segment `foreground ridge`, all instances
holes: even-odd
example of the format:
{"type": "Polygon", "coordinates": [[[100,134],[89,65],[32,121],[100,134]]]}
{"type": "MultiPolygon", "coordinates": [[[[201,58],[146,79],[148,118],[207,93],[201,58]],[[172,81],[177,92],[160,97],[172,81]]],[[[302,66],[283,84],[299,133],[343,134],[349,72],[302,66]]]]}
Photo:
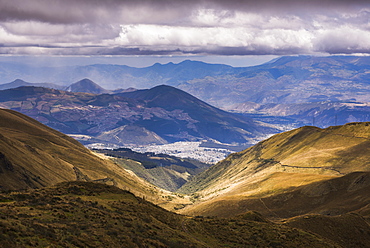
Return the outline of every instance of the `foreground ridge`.
{"type": "Polygon", "coordinates": [[[20,246],[25,247],[43,246],[82,247],[141,247],[145,246],[156,247],[227,247],[231,246],[258,247],[340,247],[333,243],[316,236],[288,226],[275,224],[265,220],[259,214],[251,212],[237,217],[228,219],[196,217],[192,218],[172,213],[154,205],[141,198],[135,197],[132,193],[107,185],[89,182],[65,182],[52,187],[22,192],[0,193],[0,229],[3,230],[0,237],[2,241],[0,247],[20,246]]]}

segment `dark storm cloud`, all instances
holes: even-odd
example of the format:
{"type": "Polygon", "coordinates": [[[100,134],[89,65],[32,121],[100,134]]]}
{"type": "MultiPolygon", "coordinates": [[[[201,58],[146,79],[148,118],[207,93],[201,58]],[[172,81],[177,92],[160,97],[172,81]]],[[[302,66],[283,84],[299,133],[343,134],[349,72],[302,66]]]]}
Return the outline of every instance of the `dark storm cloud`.
{"type": "Polygon", "coordinates": [[[370,5],[368,0],[354,0],[350,1],[340,0],[258,0],[186,0],[73,0],[0,0],[0,35],[1,53],[18,54],[65,54],[138,55],[190,54],[247,55],[318,53],[370,53],[370,22],[370,5]]]}
{"type": "Polygon", "coordinates": [[[155,1],[146,1],[140,0],[136,1],[126,0],[51,0],[14,0],[10,1],[6,0],[0,0],[0,9],[1,11],[0,20],[7,21],[36,21],[52,23],[62,23],[64,24],[77,23],[153,23],[162,22],[174,19],[182,15],[186,15],[187,8],[179,8],[185,5],[180,1],[161,0],[155,1]]]}
{"type": "Polygon", "coordinates": [[[6,21],[13,20],[29,20],[53,23],[89,23],[93,22],[118,23],[168,23],[181,21],[183,18],[187,18],[193,11],[199,8],[203,8],[218,9],[230,11],[261,12],[295,12],[299,13],[310,12],[345,11],[351,11],[362,8],[364,6],[368,6],[369,2],[365,0],[298,0],[261,0],[257,1],[253,0],[188,0],[184,1],[178,0],[77,0],[30,0],[26,1],[22,0],[0,0],[0,8],[1,12],[0,19],[6,21]]]}

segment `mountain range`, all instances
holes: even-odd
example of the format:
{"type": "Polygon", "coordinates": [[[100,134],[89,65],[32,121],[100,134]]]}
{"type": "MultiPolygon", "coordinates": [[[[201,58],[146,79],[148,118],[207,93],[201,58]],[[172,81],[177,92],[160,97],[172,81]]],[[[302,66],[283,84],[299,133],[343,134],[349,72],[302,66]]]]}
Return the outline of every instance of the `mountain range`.
{"type": "Polygon", "coordinates": [[[217,64],[209,64],[202,62],[186,60],[178,64],[171,63],[165,64],[161,64],[157,63],[151,66],[143,68],[130,67],[125,65],[99,64],[82,66],[65,66],[51,67],[27,65],[12,63],[0,62],[0,75],[2,75],[2,83],[10,82],[17,78],[21,78],[28,82],[45,82],[54,83],[60,85],[67,86],[84,78],[88,78],[95,82],[104,88],[111,90],[134,87],[135,88],[149,88],[163,84],[175,86],[181,82],[198,78],[203,78],[209,76],[214,76],[231,73],[240,70],[227,65],[217,64]]]}
{"type": "Polygon", "coordinates": [[[1,84],[0,86],[0,90],[12,89],[15,88],[24,86],[28,86],[43,87],[55,89],[62,89],[66,87],[64,87],[56,84],[48,83],[32,83],[26,82],[20,79],[17,79],[9,83],[1,84]]]}
{"type": "Polygon", "coordinates": [[[241,72],[231,74],[200,79],[189,80],[184,83],[176,86],[216,106],[226,106],[237,103],[250,102],[261,104],[265,104],[276,103],[280,104],[287,103],[299,103],[329,101],[333,102],[338,101],[367,101],[368,98],[370,61],[369,57],[334,56],[328,57],[298,56],[288,56],[279,58],[261,65],[246,68],[241,72]]]}
{"type": "Polygon", "coordinates": [[[369,102],[344,101],[336,102],[325,101],[323,102],[297,103],[283,104],[268,104],[264,105],[252,103],[248,103],[236,104],[225,109],[231,111],[229,112],[241,113],[246,116],[272,124],[279,125],[292,125],[296,127],[308,125],[312,125],[322,127],[327,127],[335,125],[342,125],[351,122],[366,122],[370,120],[370,106],[369,102]]]}
{"type": "Polygon", "coordinates": [[[60,90],[64,90],[70,92],[79,92],[97,94],[109,93],[110,91],[107,90],[103,88],[89,79],[85,78],[68,86],[64,86],[50,83],[30,83],[20,79],[17,79],[9,83],[3,84],[0,85],[0,90],[3,90],[12,89],[24,86],[42,87],[47,88],[60,90]]]}
{"type": "Polygon", "coordinates": [[[26,81],[40,83],[47,82],[67,86],[84,78],[88,78],[109,90],[115,90],[121,88],[149,88],[163,84],[169,85],[183,90],[214,106],[225,107],[238,103],[251,102],[260,104],[279,103],[298,103],[328,101],[356,101],[360,102],[367,101],[368,97],[370,58],[365,56],[332,56],[326,57],[304,56],[284,56],[258,66],[242,67],[235,67],[219,64],[208,64],[203,62],[186,60],[178,64],[156,64],[143,68],[138,68],[126,66],[105,64],[99,65],[56,67],[36,67],[18,64],[0,63],[0,67],[3,83],[11,82],[14,78],[21,78],[26,81]]]}
{"type": "MultiPolygon", "coordinates": [[[[250,113],[271,117],[272,124],[292,124],[296,127],[309,124],[324,127],[343,124],[353,121],[370,121],[368,108],[360,108],[368,103],[369,95],[369,86],[370,58],[365,56],[330,56],[326,57],[306,56],[284,56],[258,66],[242,67],[235,67],[219,64],[209,64],[202,62],[186,60],[178,64],[156,64],[143,68],[138,68],[120,65],[100,65],[53,67],[36,67],[18,64],[0,63],[0,73],[5,84],[16,78],[22,78],[36,86],[48,81],[47,87],[65,89],[82,78],[88,78],[100,85],[92,92],[91,89],[75,88],[79,91],[98,94],[105,92],[119,93],[122,89],[133,88],[150,88],[164,84],[183,90],[212,105],[226,110],[246,114],[250,117],[250,113]]],[[[0,89],[8,88],[12,85],[0,85],[0,89]]]]}
{"type": "MultiPolygon", "coordinates": [[[[112,94],[96,94],[64,91],[40,87],[22,87],[0,91],[0,107],[16,110],[64,133],[70,134],[89,135],[85,142],[91,143],[102,142],[121,145],[164,144],[169,142],[184,141],[211,140],[223,143],[253,143],[257,139],[270,133],[277,133],[277,129],[243,116],[226,112],[211,106],[190,95],[174,87],[161,85],[147,90],[142,90],[112,94]]],[[[85,80],[92,88],[97,88],[91,81],[85,80]]]]}

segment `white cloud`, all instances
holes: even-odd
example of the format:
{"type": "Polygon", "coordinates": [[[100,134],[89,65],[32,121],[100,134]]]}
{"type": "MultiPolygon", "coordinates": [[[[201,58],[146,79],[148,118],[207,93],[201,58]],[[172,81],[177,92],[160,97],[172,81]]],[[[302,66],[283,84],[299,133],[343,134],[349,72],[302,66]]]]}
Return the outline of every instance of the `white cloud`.
{"type": "MultiPolygon", "coordinates": [[[[232,27],[179,27],[152,25],[123,25],[121,34],[119,39],[117,39],[117,44],[124,46],[136,45],[139,46],[159,46],[194,47],[198,49],[205,47],[216,49],[219,47],[234,47],[239,48],[244,47],[245,50],[255,53],[259,53],[258,49],[263,49],[262,53],[281,53],[281,51],[287,51],[291,49],[295,51],[308,52],[312,49],[312,44],[313,34],[304,29],[294,30],[283,28],[258,29],[254,27],[230,26],[232,27]]],[[[281,27],[281,25],[272,25],[274,26],[281,27]]],[[[266,24],[272,26],[268,23],[266,24]]]]}
{"type": "Polygon", "coordinates": [[[314,42],[314,46],[316,50],[320,52],[337,53],[370,53],[370,42],[369,44],[370,36],[370,30],[366,30],[357,28],[351,25],[345,25],[337,27],[330,29],[326,29],[318,30],[314,42]]]}
{"type": "Polygon", "coordinates": [[[27,53],[76,54],[136,54],[171,54],[191,53],[208,54],[288,54],[321,52],[336,53],[370,53],[370,48],[368,44],[370,28],[370,7],[368,1],[354,0],[350,2],[342,0],[313,1],[280,0],[282,1],[264,0],[255,1],[249,0],[244,1],[236,0],[225,1],[219,0],[192,0],[184,1],[162,0],[139,0],[135,1],[123,0],[56,0],[52,1],[44,0],[11,0],[0,0],[0,36],[1,52],[27,53]]]}

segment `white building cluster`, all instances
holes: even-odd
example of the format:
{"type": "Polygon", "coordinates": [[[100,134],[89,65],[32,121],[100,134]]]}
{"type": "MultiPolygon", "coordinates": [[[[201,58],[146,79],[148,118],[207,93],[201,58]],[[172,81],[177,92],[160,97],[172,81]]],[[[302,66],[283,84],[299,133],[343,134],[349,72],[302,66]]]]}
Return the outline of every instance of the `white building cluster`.
{"type": "Polygon", "coordinates": [[[161,153],[164,154],[175,156],[183,158],[190,158],[198,160],[205,163],[213,164],[223,159],[232,152],[231,150],[218,148],[212,148],[202,147],[199,145],[203,142],[178,142],[169,144],[161,145],[157,145],[134,147],[129,147],[133,150],[137,152],[153,152],[157,154],[161,153]]]}

